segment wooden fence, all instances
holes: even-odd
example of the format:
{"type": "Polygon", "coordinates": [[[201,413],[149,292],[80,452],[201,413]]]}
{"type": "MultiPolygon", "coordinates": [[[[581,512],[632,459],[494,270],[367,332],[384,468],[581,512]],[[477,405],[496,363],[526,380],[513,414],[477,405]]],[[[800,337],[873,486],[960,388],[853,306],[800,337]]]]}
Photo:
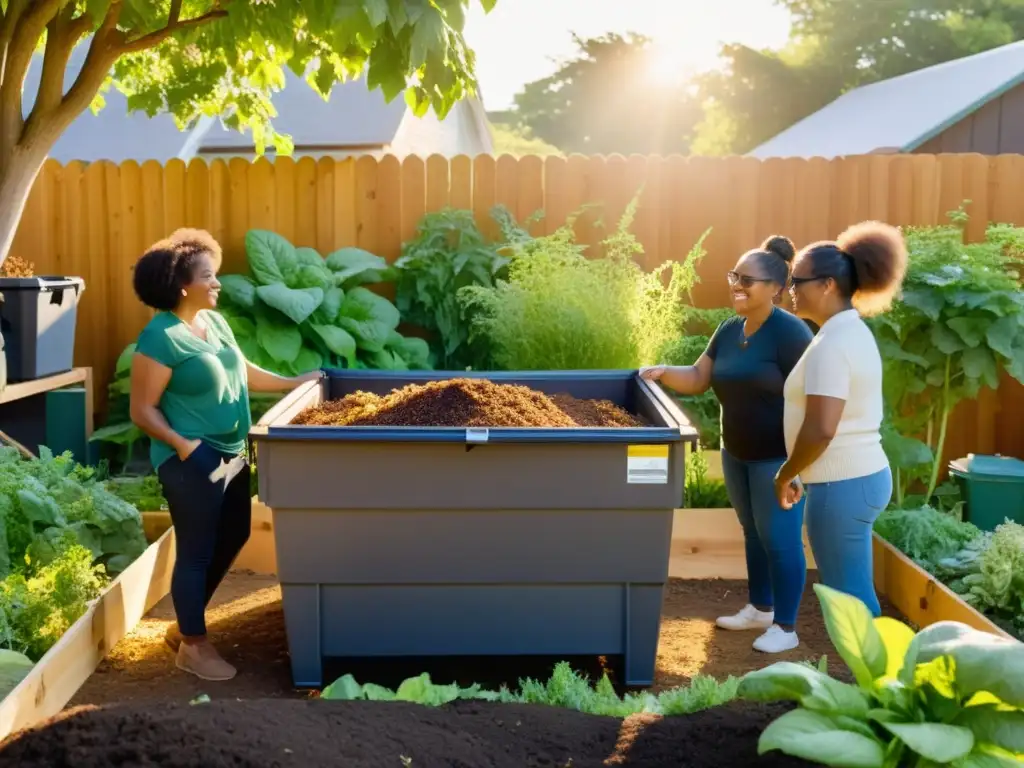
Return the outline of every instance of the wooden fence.
{"type": "MultiPolygon", "coordinates": [[[[684,256],[705,229],[712,227],[695,300],[701,306],[722,306],[728,299],[723,276],[739,254],[773,233],[787,234],[799,245],[836,236],[845,226],[870,217],[902,225],[930,225],[946,221],[946,214],[970,199],[968,238],[980,238],[988,221],[1024,223],[1024,157],[969,155],[869,155],[829,161],[627,157],[511,158],[364,158],[343,160],[205,161],[111,165],[48,162],[34,186],[12,251],[34,263],[38,274],[80,275],[86,281],[76,345],[76,364],[93,366],[101,394],[120,350],[132,341],[149,316],[131,290],[131,266],[147,246],[181,225],[208,229],[224,246],[226,271],[244,270],[244,233],[253,228],[274,230],[299,245],[317,248],[322,254],[352,244],[394,260],[424,213],[448,206],[473,210],[482,226],[491,227],[488,211],[500,202],[522,220],[543,209],[545,217],[531,227],[535,233],[551,232],[583,205],[594,205],[575,224],[580,239],[593,245],[614,227],[629,201],[640,190],[640,204],[633,230],[646,249],[639,259],[646,268],[684,256]]],[[[949,443],[951,456],[973,451],[1024,455],[1024,391],[1010,380],[1005,385],[958,410],[949,443]]]]}

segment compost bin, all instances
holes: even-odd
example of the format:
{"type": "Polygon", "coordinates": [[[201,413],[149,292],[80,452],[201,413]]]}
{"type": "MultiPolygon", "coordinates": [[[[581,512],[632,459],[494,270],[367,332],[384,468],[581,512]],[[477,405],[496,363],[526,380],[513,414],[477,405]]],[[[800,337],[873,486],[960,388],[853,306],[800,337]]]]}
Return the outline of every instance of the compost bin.
{"type": "Polygon", "coordinates": [[[325,657],[602,655],[623,657],[626,685],[645,686],[653,682],[664,584],[667,580],[674,508],[683,494],[685,442],[695,443],[698,435],[672,400],[657,386],[641,380],[635,371],[583,371],[491,373],[332,370],[324,381],[301,385],[275,406],[250,433],[250,447],[258,466],[260,500],[272,509],[278,569],[294,683],[300,687],[320,687],[325,657]],[[305,426],[290,423],[304,409],[360,390],[382,395],[402,386],[459,377],[526,386],[546,394],[608,400],[642,419],[648,427],[512,428],[305,426]]]}

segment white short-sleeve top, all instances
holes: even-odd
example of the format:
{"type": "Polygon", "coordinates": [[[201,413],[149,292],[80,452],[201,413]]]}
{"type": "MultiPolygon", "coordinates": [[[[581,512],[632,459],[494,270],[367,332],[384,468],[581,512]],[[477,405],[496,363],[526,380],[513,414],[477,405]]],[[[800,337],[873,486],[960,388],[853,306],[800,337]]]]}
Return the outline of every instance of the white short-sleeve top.
{"type": "Polygon", "coordinates": [[[805,417],[807,396],[825,396],[844,400],[845,404],[836,435],[824,453],[799,476],[804,483],[825,483],[864,477],[885,469],[889,464],[881,445],[880,429],[883,417],[882,359],[874,336],[857,311],[852,309],[836,314],[823,325],[788,377],[784,389],[784,428],[787,451],[791,454],[805,417]]]}

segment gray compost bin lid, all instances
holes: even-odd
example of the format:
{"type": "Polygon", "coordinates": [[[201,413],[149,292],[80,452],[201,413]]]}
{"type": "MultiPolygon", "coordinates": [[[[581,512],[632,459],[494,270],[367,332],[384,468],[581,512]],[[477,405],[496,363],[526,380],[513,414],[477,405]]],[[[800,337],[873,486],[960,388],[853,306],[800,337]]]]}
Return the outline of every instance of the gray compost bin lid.
{"type": "Polygon", "coordinates": [[[37,276],[28,278],[0,278],[0,290],[10,292],[22,290],[41,292],[49,292],[74,288],[77,293],[81,293],[85,287],[84,279],[80,277],[50,276],[37,276]]]}
{"type": "Polygon", "coordinates": [[[951,472],[960,476],[981,477],[988,479],[1001,479],[1024,480],[1024,462],[1012,457],[970,454],[968,456],[957,460],[951,461],[949,467],[951,472]]]}

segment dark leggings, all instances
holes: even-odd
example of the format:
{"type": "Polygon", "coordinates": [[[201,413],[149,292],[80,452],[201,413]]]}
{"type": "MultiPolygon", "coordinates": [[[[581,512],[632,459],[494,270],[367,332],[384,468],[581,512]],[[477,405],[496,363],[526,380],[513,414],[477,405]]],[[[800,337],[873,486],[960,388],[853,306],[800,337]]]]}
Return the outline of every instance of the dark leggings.
{"type": "Polygon", "coordinates": [[[250,469],[244,457],[225,454],[202,442],[184,462],[175,455],[160,465],[158,473],[175,531],[177,555],[172,578],[171,594],[181,633],[189,638],[206,635],[205,608],[250,535],[251,524],[250,469]]]}

